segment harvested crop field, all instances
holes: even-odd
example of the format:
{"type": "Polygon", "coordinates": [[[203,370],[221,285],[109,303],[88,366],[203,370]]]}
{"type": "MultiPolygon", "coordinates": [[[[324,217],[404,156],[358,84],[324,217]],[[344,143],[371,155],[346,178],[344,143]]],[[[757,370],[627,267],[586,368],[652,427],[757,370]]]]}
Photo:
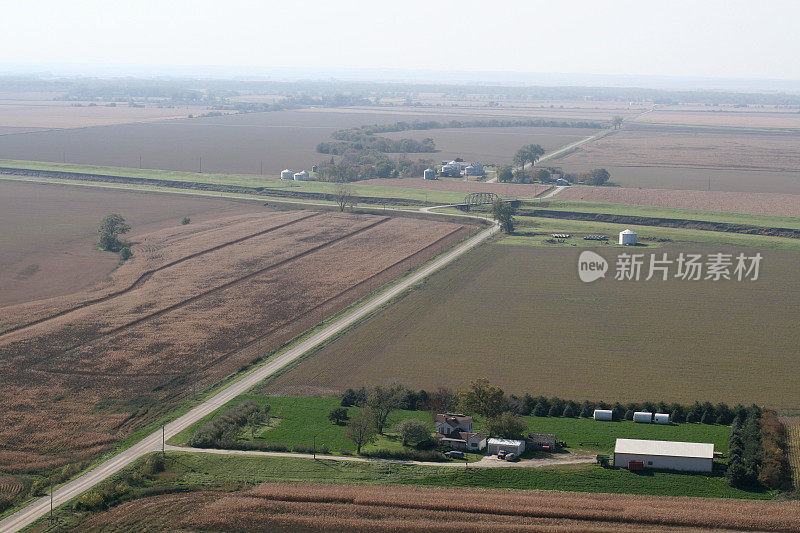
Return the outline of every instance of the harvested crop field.
{"type": "Polygon", "coordinates": [[[793,110],[776,111],[746,110],[733,111],[716,109],[709,111],[702,110],[658,109],[652,112],[647,113],[633,119],[634,122],[685,125],[696,125],[722,127],[793,129],[800,129],[800,114],[793,110]]]}
{"type": "Polygon", "coordinates": [[[133,227],[126,238],[135,243],[142,234],[170,227],[178,229],[181,217],[188,216],[195,222],[226,216],[263,211],[259,205],[228,200],[126,191],[114,191],[94,188],[24,182],[2,179],[0,183],[0,296],[0,308],[29,301],[74,293],[106,279],[119,263],[117,255],[95,249],[97,225],[102,217],[113,212],[122,214],[133,227]]]}
{"type": "Polygon", "coordinates": [[[236,492],[201,491],[153,496],[127,502],[79,522],[75,530],[138,529],[179,529],[183,531],[263,531],[267,524],[270,531],[355,531],[372,532],[461,531],[472,528],[508,532],[531,531],[572,532],[626,531],[787,531],[800,527],[800,506],[795,502],[752,502],[694,498],[631,496],[550,492],[377,486],[271,483],[236,492]]]}
{"type": "MultiPolygon", "coordinates": [[[[797,298],[800,271],[796,253],[765,251],[758,281],[686,281],[682,280],[614,281],[616,251],[597,249],[609,262],[608,278],[586,285],[577,278],[578,249],[486,244],[456,261],[390,307],[368,319],[267,385],[267,390],[279,395],[334,393],[350,387],[398,382],[414,388],[463,387],[475,378],[486,377],[510,393],[610,401],[716,401],[751,403],[790,408],[800,406],[800,394],[794,373],[785,370],[800,365],[796,347],[800,341],[800,303],[797,298]]],[[[658,253],[669,253],[673,261],[679,252],[716,253],[721,249],[675,243],[658,247],[658,253]]]]}
{"type": "Polygon", "coordinates": [[[732,133],[697,131],[680,131],[632,128],[623,130],[582,146],[561,159],[564,163],[600,166],[652,166],[784,171],[800,171],[800,135],[756,133],[732,133]]]}
{"type": "Polygon", "coordinates": [[[470,182],[451,179],[425,180],[418,178],[392,178],[388,179],[375,179],[358,181],[358,185],[370,185],[392,187],[398,187],[425,190],[448,191],[468,193],[493,192],[501,196],[509,197],[516,196],[527,198],[532,198],[551,188],[549,185],[529,184],[498,183],[470,182]]]}
{"type": "Polygon", "coordinates": [[[670,190],[624,188],[609,187],[570,187],[561,191],[556,198],[566,200],[676,208],[723,212],[747,213],[761,215],[800,217],[800,195],[789,194],[745,193],[714,191],[670,190]]]}
{"type": "Polygon", "coordinates": [[[595,134],[597,130],[585,128],[527,127],[514,127],[512,128],[483,128],[439,129],[388,133],[383,135],[392,139],[411,138],[420,141],[427,137],[434,138],[438,152],[431,154],[419,154],[426,158],[432,158],[438,161],[449,160],[460,157],[467,161],[475,161],[487,163],[511,164],[515,153],[520,147],[530,144],[540,144],[547,153],[595,134]]]}
{"type": "Polygon", "coordinates": [[[470,234],[475,227],[410,219],[306,211],[260,212],[156,231],[141,236],[133,247],[133,259],[121,266],[109,283],[71,296],[3,308],[3,323],[0,338],[0,386],[5,394],[0,420],[0,472],[11,473],[41,469],[92,456],[193,395],[193,391],[211,385],[394,278],[470,234]]]}

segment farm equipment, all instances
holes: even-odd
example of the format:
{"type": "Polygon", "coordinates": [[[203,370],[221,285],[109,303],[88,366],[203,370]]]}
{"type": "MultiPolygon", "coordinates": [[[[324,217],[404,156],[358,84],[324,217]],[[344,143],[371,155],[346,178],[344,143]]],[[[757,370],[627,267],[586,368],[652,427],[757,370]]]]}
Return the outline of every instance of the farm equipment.
{"type": "Polygon", "coordinates": [[[611,461],[610,455],[604,454],[599,454],[596,456],[596,460],[598,464],[605,468],[610,466],[610,459],[611,461]]]}

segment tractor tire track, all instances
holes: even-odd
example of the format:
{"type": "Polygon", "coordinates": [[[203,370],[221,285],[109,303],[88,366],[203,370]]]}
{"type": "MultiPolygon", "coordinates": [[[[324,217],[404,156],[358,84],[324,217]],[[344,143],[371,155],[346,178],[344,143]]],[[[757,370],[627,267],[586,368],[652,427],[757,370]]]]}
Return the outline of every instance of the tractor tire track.
{"type": "Polygon", "coordinates": [[[54,314],[12,327],[0,333],[0,340],[10,334],[66,315],[72,312],[97,304],[102,303],[135,290],[148,280],[156,273],[186,261],[259,236],[272,232],[309,219],[318,216],[320,212],[317,212],[264,230],[193,253],[156,268],[145,271],[131,284],[127,287],[110,293],[104,296],[88,300],[54,314]]]}

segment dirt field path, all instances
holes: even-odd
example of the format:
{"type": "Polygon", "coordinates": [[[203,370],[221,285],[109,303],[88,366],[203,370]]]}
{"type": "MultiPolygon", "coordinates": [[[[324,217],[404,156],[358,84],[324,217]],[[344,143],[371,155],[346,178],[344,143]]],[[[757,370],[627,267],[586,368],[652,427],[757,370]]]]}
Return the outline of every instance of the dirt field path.
{"type": "Polygon", "coordinates": [[[509,462],[498,459],[492,456],[483,457],[480,461],[470,463],[454,462],[441,463],[407,460],[400,460],[344,456],[322,455],[315,457],[311,454],[241,450],[209,449],[166,445],[165,449],[169,451],[226,455],[234,455],[312,459],[352,462],[366,462],[410,465],[456,467],[464,468],[469,467],[491,468],[506,467],[531,468],[573,464],[593,463],[596,457],[587,455],[570,455],[537,459],[527,459],[516,462],[509,462]]]}
{"type": "MultiPolygon", "coordinates": [[[[327,340],[331,339],[369,314],[378,309],[426,277],[439,270],[478,245],[498,231],[498,225],[485,229],[402,280],[346,314],[326,327],[291,347],[264,365],[222,389],[212,397],[165,426],[164,432],[157,430],[137,443],[54,491],[52,497],[54,508],[61,505],[106,479],[144,455],[160,449],[163,437],[170,438],[206,416],[327,340]]],[[[51,502],[50,497],[42,497],[15,513],[0,521],[0,533],[17,531],[29,525],[46,514],[50,508],[51,502]]]]}

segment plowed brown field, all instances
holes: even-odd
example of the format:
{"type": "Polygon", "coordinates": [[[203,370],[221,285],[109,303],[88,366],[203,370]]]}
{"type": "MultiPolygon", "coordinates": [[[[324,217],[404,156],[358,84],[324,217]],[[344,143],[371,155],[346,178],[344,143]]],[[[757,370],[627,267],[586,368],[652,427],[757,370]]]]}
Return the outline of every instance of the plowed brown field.
{"type": "Polygon", "coordinates": [[[0,473],[38,470],[91,456],[167,410],[198,387],[207,386],[242,367],[379,286],[468,235],[472,227],[401,218],[295,211],[245,215],[143,236],[133,248],[135,258],[99,289],[43,302],[33,302],[3,309],[4,322],[0,334],[0,388],[4,391],[0,419],[0,473]]]}
{"type": "Polygon", "coordinates": [[[796,217],[800,216],[800,195],[760,193],[744,193],[713,191],[703,191],[601,187],[571,187],[561,191],[556,198],[560,200],[573,200],[604,203],[611,203],[691,209],[709,211],[729,212],[796,217]]]}
{"type": "Polygon", "coordinates": [[[261,485],[247,491],[226,493],[208,491],[155,496],[129,502],[78,523],[77,530],[127,529],[179,529],[183,531],[359,531],[370,532],[463,531],[469,529],[510,532],[533,531],[571,532],[630,531],[792,531],[800,527],[800,505],[796,502],[758,502],[714,499],[523,491],[423,488],[418,487],[317,485],[276,483],[261,485]]]}

